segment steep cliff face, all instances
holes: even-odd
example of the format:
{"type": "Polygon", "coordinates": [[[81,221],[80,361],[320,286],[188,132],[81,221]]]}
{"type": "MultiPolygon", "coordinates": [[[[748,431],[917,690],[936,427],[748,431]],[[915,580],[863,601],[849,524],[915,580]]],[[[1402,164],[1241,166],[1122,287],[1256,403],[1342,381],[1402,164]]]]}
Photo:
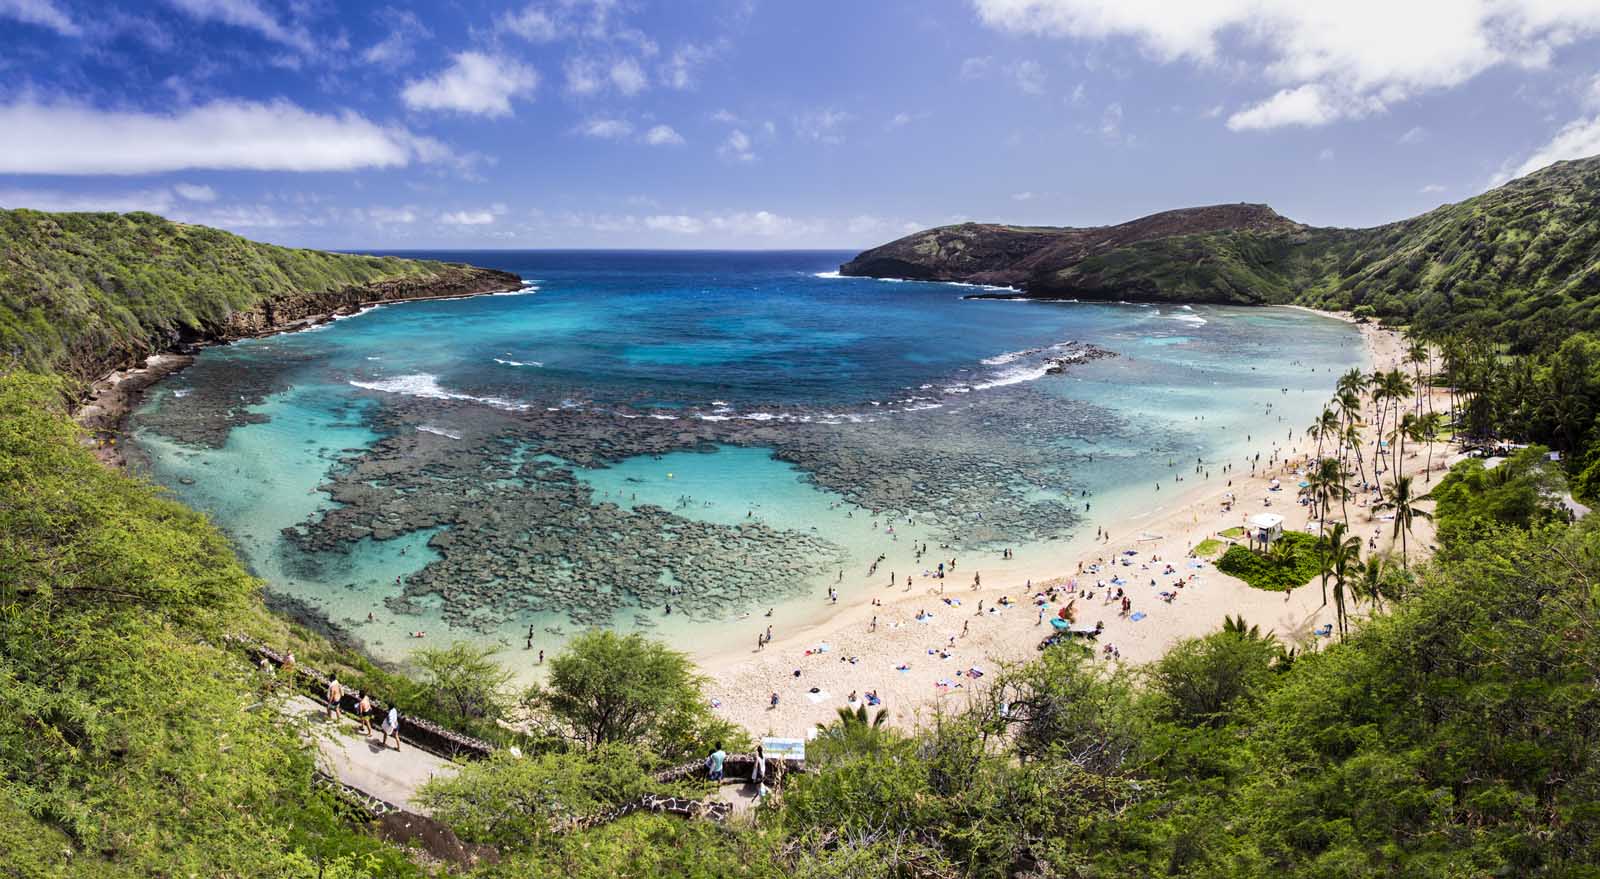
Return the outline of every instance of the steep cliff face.
{"type": "Polygon", "coordinates": [[[842,274],[988,283],[1018,288],[1031,297],[1256,304],[1296,303],[1336,309],[1370,306],[1379,316],[1433,330],[1473,329],[1492,332],[1521,351],[1543,347],[1575,330],[1600,330],[1600,156],[1557,163],[1462,202],[1445,205],[1414,218],[1367,229],[1313,228],[1289,221],[1262,205],[1225,205],[1166,212],[1114,226],[1087,229],[968,224],[926,230],[865,252],[841,267],[842,274]]]}
{"type": "Polygon", "coordinates": [[[336,313],[365,303],[472,294],[516,288],[521,280],[508,273],[456,264],[286,248],[257,243],[220,230],[172,222],[152,214],[50,213],[21,209],[0,211],[0,370],[17,367],[60,374],[84,383],[139,362],[152,353],[268,332],[320,315],[336,313]]]}

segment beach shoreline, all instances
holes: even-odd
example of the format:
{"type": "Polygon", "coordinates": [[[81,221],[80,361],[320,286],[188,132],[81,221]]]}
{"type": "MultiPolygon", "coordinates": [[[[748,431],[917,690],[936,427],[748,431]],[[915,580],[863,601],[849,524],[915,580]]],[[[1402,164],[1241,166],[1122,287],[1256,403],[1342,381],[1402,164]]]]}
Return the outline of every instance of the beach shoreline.
{"type": "MultiPolygon", "coordinates": [[[[1265,510],[1285,516],[1285,529],[1304,530],[1311,516],[1295,499],[1296,465],[1317,450],[1297,425],[1295,436],[1275,466],[1194,482],[1155,513],[1083,524],[1111,534],[1111,540],[1074,540],[1065,548],[1068,559],[1003,559],[998,552],[959,559],[955,572],[941,580],[917,575],[909,591],[902,585],[861,592],[826,620],[793,632],[782,630],[781,621],[754,617],[728,625],[750,625],[749,646],[695,657],[716,713],[756,734],[794,736],[836,718],[836,708],[856,708],[870,691],[877,692],[893,724],[912,725],[937,711],[957,708],[1001,666],[1034,658],[1059,603],[1038,611],[1032,597],[1046,587],[1078,582],[1076,610],[1079,624],[1104,623],[1104,632],[1089,644],[1099,653],[1113,646],[1120,662],[1143,664],[1158,660],[1176,641],[1217,631],[1226,616],[1237,615],[1292,644],[1315,644],[1314,629],[1334,621],[1334,609],[1314,584],[1284,593],[1254,589],[1217,571],[1210,561],[1189,558],[1191,548],[1265,510]],[[1133,606],[1127,616],[1095,582],[1120,575],[1133,606]],[[769,622],[775,625],[771,642],[756,650],[756,634],[769,622]],[[1099,574],[1077,572],[1098,561],[1106,563],[1099,574]],[[984,581],[975,588],[970,573],[980,571],[984,581]],[[1190,581],[1180,590],[1171,586],[1179,576],[1190,581]],[[1163,591],[1178,593],[1170,603],[1158,596],[1163,591]],[[1236,498],[1230,510],[1224,510],[1224,495],[1236,498]],[[1270,491],[1274,477],[1284,489],[1270,491]]],[[[1357,325],[1369,360],[1365,370],[1404,368],[1405,344],[1399,332],[1356,321],[1350,314],[1295,308],[1357,325]]],[[[1364,499],[1350,504],[1351,533],[1389,550],[1391,525],[1373,518],[1364,499]]],[[[1419,526],[1410,543],[1420,556],[1432,538],[1428,529],[1419,526]]],[[[1427,446],[1406,449],[1419,474],[1427,446]]],[[[1376,448],[1375,419],[1367,418],[1363,441],[1376,448]]],[[[1444,469],[1448,455],[1434,451],[1435,471],[1444,469]]]]}
{"type": "Polygon", "coordinates": [[[145,356],[132,364],[115,368],[89,383],[71,413],[73,420],[88,432],[88,444],[101,464],[118,469],[124,469],[128,459],[123,449],[127,419],[142,403],[145,395],[151,387],[193,364],[203,349],[232,344],[239,341],[299,332],[363,313],[372,308],[414,302],[450,300],[515,292],[497,284],[493,289],[362,300],[255,330],[235,332],[221,331],[208,338],[183,343],[145,356]]]}

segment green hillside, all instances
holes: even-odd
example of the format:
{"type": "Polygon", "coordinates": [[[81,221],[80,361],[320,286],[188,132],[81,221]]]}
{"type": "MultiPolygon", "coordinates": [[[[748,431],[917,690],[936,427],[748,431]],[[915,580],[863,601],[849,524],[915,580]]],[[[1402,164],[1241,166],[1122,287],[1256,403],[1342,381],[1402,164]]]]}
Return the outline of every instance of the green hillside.
{"type": "Polygon", "coordinates": [[[1600,157],[1558,163],[1465,201],[1444,206],[1414,218],[1369,229],[1312,228],[1281,219],[1264,206],[1239,205],[1171,211],[1112,227],[1054,230],[971,224],[926,230],[863,253],[840,269],[847,274],[914,277],[1012,285],[1036,297],[1262,304],[1299,304],[1338,309],[1371,306],[1378,316],[1432,333],[1469,329],[1493,329],[1497,337],[1524,351],[1543,348],[1571,331],[1600,329],[1600,211],[1600,157]]]}
{"type": "Polygon", "coordinates": [[[90,380],[144,355],[184,342],[243,334],[370,299],[392,299],[503,288],[517,281],[504,273],[429,261],[341,254],[260,244],[217,229],[173,222],[148,213],[50,213],[21,209],[0,211],[0,359],[11,365],[90,380]]]}

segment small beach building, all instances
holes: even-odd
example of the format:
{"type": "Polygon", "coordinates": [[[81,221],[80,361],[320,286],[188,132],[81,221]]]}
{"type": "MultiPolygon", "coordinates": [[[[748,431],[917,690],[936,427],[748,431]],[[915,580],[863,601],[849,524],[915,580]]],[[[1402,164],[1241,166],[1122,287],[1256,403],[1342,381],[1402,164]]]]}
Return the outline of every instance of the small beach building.
{"type": "Polygon", "coordinates": [[[1284,518],[1280,515],[1269,513],[1260,513],[1251,517],[1249,521],[1249,533],[1253,543],[1258,543],[1263,549],[1269,546],[1274,541],[1282,537],[1284,518]]]}

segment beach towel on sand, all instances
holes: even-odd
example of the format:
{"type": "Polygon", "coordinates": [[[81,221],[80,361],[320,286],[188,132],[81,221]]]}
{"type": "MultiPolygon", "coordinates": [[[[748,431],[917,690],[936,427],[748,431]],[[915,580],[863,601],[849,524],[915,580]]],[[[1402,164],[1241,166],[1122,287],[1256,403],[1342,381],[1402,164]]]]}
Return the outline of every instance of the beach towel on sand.
{"type": "Polygon", "coordinates": [[[1138,621],[1143,619],[1147,616],[1143,611],[1137,612],[1131,615],[1130,620],[1133,621],[1138,621]]]}
{"type": "Polygon", "coordinates": [[[806,696],[813,704],[819,704],[831,698],[827,691],[820,691],[815,693],[806,692],[806,696]]]}

